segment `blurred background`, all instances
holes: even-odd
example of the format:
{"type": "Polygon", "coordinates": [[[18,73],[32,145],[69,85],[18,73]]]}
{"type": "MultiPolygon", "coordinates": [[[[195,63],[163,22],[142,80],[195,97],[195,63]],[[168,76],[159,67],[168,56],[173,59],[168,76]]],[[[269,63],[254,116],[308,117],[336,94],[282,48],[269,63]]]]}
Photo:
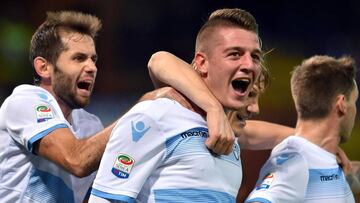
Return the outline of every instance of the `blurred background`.
{"type": "MultiPolygon", "coordinates": [[[[360,1],[287,1],[283,0],[271,1],[212,0],[169,0],[165,1],[155,0],[64,0],[54,1],[36,0],[28,1],[13,0],[2,2],[0,9],[0,105],[16,85],[27,83],[32,83],[32,69],[28,59],[28,49],[31,36],[37,27],[45,20],[46,11],[69,10],[75,10],[91,13],[101,18],[103,22],[103,27],[97,39],[97,51],[99,56],[98,67],[98,74],[95,91],[90,105],[87,109],[100,117],[105,125],[110,123],[131,107],[143,93],[153,89],[146,65],[152,53],[161,50],[169,51],[190,62],[193,56],[196,33],[209,14],[215,9],[227,7],[239,7],[252,13],[258,21],[264,51],[273,50],[265,57],[272,74],[272,84],[260,100],[261,113],[257,118],[292,126],[295,125],[296,116],[290,93],[289,81],[292,68],[306,58],[316,54],[326,54],[338,57],[345,54],[353,56],[360,65],[360,1]]],[[[360,118],[358,114],[350,143],[342,145],[351,159],[360,160],[360,118]]]]}

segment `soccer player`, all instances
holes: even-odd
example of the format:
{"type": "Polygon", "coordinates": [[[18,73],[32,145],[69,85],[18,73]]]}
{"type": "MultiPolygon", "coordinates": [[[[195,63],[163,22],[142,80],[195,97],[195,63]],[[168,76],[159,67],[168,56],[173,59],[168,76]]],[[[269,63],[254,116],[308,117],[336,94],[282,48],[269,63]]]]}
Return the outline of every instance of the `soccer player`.
{"type": "MultiPolygon", "coordinates": [[[[104,129],[98,118],[82,109],[89,103],[97,73],[96,61],[97,57],[94,39],[102,25],[98,17],[78,12],[62,11],[60,12],[49,12],[46,20],[37,30],[32,37],[30,49],[30,60],[34,70],[34,85],[21,85],[15,88],[13,92],[3,103],[0,110],[0,161],[0,202],[68,202],[82,202],[95,176],[92,174],[98,166],[113,125],[104,129]]],[[[214,130],[215,138],[209,137],[210,142],[219,141],[225,143],[233,143],[226,137],[227,127],[231,129],[224,115],[223,128],[214,130]]],[[[212,112],[209,117],[217,121],[220,107],[208,105],[212,112]]],[[[221,154],[227,150],[220,146],[213,151],[221,154]]],[[[205,113],[209,109],[204,108],[205,113]]]]}
{"type": "MultiPolygon", "coordinates": [[[[173,100],[163,98],[150,101],[139,102],[116,124],[105,150],[91,193],[90,202],[137,202],[234,202],[242,179],[241,172],[240,150],[237,141],[230,147],[232,152],[228,155],[217,155],[206,148],[204,144],[208,136],[208,131],[203,113],[196,113],[187,109],[173,100]]],[[[204,82],[214,95],[226,109],[239,109],[245,106],[247,97],[259,75],[260,71],[261,49],[255,20],[251,14],[241,9],[223,9],[213,12],[209,19],[200,30],[197,37],[196,48],[194,63],[204,82]]],[[[150,62],[150,66],[157,61],[157,53],[150,62]]],[[[193,80],[188,82],[194,84],[193,80]]]]}
{"type": "Polygon", "coordinates": [[[62,12],[49,12],[46,20],[37,30],[32,37],[30,51],[30,59],[34,69],[34,85],[21,85],[15,88],[10,96],[4,101],[0,111],[0,135],[1,139],[0,150],[0,202],[82,202],[94,178],[91,173],[96,169],[102,152],[107,139],[105,134],[93,135],[103,129],[99,118],[81,109],[88,104],[94,84],[97,70],[95,63],[97,59],[94,42],[94,38],[101,26],[101,22],[97,17],[81,13],[66,11],[62,12]]]}
{"type": "Polygon", "coordinates": [[[349,57],[344,57],[337,59],[327,56],[315,56],[306,60],[294,69],[291,79],[291,90],[298,116],[298,119],[294,135],[285,139],[273,149],[270,157],[261,170],[256,187],[245,202],[256,202],[329,202],[355,202],[354,198],[343,172],[336,160],[336,156],[338,144],[349,140],[356,113],[356,103],[358,96],[358,90],[355,78],[356,65],[353,59],[349,57]]]}
{"type": "MultiPolygon", "coordinates": [[[[260,93],[264,91],[267,85],[266,78],[266,72],[261,72],[263,73],[251,92],[249,94],[247,99],[248,105],[240,110],[234,111],[230,111],[227,113],[232,127],[237,137],[269,138],[265,139],[247,139],[252,141],[252,147],[259,145],[259,140],[262,141],[259,149],[269,148],[270,149],[284,139],[295,132],[294,128],[289,127],[263,121],[247,120],[254,114],[259,114],[258,98],[260,93]]],[[[181,90],[183,94],[189,97],[197,98],[198,105],[207,100],[204,92],[208,91],[205,85],[201,88],[201,82],[195,86],[188,83],[187,81],[196,81],[199,77],[191,67],[191,66],[180,59],[170,54],[165,54],[161,59],[160,65],[156,66],[149,66],[149,70],[154,83],[157,87],[169,84],[181,90]]],[[[354,194],[359,194],[359,162],[353,161],[350,162],[341,148],[338,148],[337,155],[338,162],[344,171],[347,180],[354,194]]],[[[255,182],[253,183],[251,178],[256,174],[257,167],[260,170],[262,164],[248,161],[243,163],[244,177],[237,198],[237,202],[243,202],[254,186],[255,182]],[[250,167],[252,171],[249,171],[250,167]]],[[[176,95],[176,90],[173,91],[172,97],[191,110],[196,111],[191,105],[186,103],[180,94],[176,95]]],[[[240,157],[248,158],[249,154],[247,151],[246,155],[240,157]]],[[[242,150],[244,144],[240,142],[242,150]]]]}

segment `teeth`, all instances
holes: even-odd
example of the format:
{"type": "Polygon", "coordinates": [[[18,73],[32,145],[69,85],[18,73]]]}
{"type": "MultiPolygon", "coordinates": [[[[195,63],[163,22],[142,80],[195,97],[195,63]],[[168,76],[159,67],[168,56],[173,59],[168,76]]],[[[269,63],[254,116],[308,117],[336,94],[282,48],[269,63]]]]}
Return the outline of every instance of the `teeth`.
{"type": "Polygon", "coordinates": [[[240,78],[242,79],[237,79],[237,81],[247,82],[250,83],[250,79],[246,78],[240,78]]]}

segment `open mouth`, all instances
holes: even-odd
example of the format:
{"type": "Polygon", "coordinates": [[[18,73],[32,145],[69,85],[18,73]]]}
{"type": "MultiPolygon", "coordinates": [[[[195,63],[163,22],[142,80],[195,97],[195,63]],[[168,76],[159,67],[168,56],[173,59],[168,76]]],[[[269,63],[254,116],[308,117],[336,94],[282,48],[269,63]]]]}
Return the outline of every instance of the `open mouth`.
{"type": "Polygon", "coordinates": [[[240,78],[242,79],[237,79],[233,81],[232,82],[232,87],[237,91],[242,92],[240,93],[245,93],[247,90],[250,84],[250,79],[246,78],[240,78]]]}
{"type": "Polygon", "coordinates": [[[77,83],[77,87],[82,90],[91,91],[92,83],[88,81],[81,81],[77,83]]]}

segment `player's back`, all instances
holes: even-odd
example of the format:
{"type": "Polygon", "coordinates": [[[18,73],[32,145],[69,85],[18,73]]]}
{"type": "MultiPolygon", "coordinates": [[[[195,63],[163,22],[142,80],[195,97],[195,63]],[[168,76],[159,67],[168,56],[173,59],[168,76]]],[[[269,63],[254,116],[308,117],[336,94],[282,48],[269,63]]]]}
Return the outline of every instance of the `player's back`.
{"type": "Polygon", "coordinates": [[[297,142],[298,142],[303,146],[302,149],[301,154],[303,154],[305,158],[308,162],[308,167],[309,176],[307,188],[304,202],[309,203],[325,202],[328,203],[351,203],[355,202],[353,195],[347,182],[344,174],[342,168],[338,164],[336,160],[336,156],[320,147],[300,137],[295,137],[297,142]]]}

